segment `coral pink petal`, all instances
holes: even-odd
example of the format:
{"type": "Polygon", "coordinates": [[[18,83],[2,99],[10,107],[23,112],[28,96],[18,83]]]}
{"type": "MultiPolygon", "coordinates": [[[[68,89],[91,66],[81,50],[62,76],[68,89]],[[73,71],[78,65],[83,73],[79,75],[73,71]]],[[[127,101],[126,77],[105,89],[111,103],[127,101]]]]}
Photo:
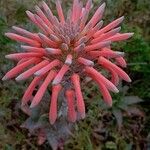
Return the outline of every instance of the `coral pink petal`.
{"type": "Polygon", "coordinates": [[[79,3],[79,1],[77,0],[73,0],[73,4],[72,15],[72,21],[75,22],[76,21],[76,17],[78,16],[76,16],[79,3]]]}
{"type": "Polygon", "coordinates": [[[63,52],[59,49],[49,48],[44,49],[50,54],[55,55],[63,54],[61,53],[63,52]]]}
{"type": "Polygon", "coordinates": [[[102,48],[102,50],[100,51],[90,51],[89,54],[94,57],[103,56],[109,58],[119,58],[120,56],[124,56],[124,53],[123,52],[113,51],[108,48],[102,48]]]}
{"type": "Polygon", "coordinates": [[[43,42],[43,44],[44,44],[48,46],[56,48],[57,46],[57,44],[48,38],[48,37],[41,33],[39,33],[39,36],[43,42]]]}
{"type": "Polygon", "coordinates": [[[106,104],[108,104],[108,106],[112,106],[112,98],[108,90],[104,84],[102,83],[100,83],[99,86],[99,88],[103,97],[103,99],[106,104]]]}
{"type": "Polygon", "coordinates": [[[79,52],[83,50],[85,48],[85,44],[83,43],[74,48],[75,53],[76,52],[79,52]]]}
{"type": "Polygon", "coordinates": [[[28,52],[37,52],[45,54],[45,49],[43,48],[34,47],[22,45],[21,44],[21,48],[28,52]]]}
{"type": "Polygon", "coordinates": [[[23,58],[28,58],[37,57],[41,57],[44,55],[41,53],[13,53],[15,54],[10,54],[5,56],[5,58],[15,60],[19,60],[23,58]]]}
{"type": "Polygon", "coordinates": [[[49,36],[51,40],[57,43],[57,42],[60,43],[62,42],[60,38],[59,38],[55,35],[54,34],[50,34],[50,36],[49,36]]]}
{"type": "Polygon", "coordinates": [[[57,118],[57,103],[58,95],[62,88],[62,87],[59,83],[58,85],[54,85],[52,88],[52,93],[50,105],[49,120],[51,124],[54,124],[57,118]]]}
{"type": "Polygon", "coordinates": [[[84,11],[82,15],[82,17],[80,23],[80,30],[83,30],[85,27],[86,21],[88,20],[89,12],[90,11],[84,11]]]}
{"type": "Polygon", "coordinates": [[[86,5],[85,9],[88,10],[90,10],[92,7],[92,0],[88,0],[86,4],[86,5]]]}
{"type": "Polygon", "coordinates": [[[5,80],[13,78],[17,75],[27,67],[30,65],[34,64],[34,62],[39,58],[31,58],[33,59],[29,59],[29,60],[24,62],[19,65],[18,65],[11,70],[7,73],[6,74],[2,79],[3,80],[5,80]]]}
{"type": "Polygon", "coordinates": [[[80,38],[86,35],[92,28],[92,23],[88,23],[90,24],[87,24],[79,35],[78,37],[80,38]]]}
{"type": "Polygon", "coordinates": [[[46,31],[45,35],[47,35],[47,36],[53,33],[52,29],[48,27],[48,26],[39,16],[35,14],[34,16],[39,25],[45,30],[43,31],[46,31]]]}
{"type": "Polygon", "coordinates": [[[118,65],[124,68],[128,65],[127,64],[124,58],[122,57],[118,57],[117,59],[116,57],[116,61],[118,65]]]}
{"type": "Polygon", "coordinates": [[[29,11],[26,11],[27,16],[28,16],[33,23],[37,26],[46,34],[47,33],[43,27],[39,24],[35,18],[34,14],[29,11]]]}
{"type": "Polygon", "coordinates": [[[39,17],[46,23],[49,28],[52,28],[52,25],[43,12],[38,6],[35,6],[36,11],[39,17]]]}
{"type": "MultiPolygon", "coordinates": [[[[96,33],[94,32],[96,32],[102,27],[103,23],[103,21],[101,21],[98,23],[97,24],[91,31],[90,30],[86,36],[88,40],[89,39],[96,33]]],[[[92,43],[92,42],[91,41],[91,43],[92,43]]]]}
{"type": "Polygon", "coordinates": [[[69,48],[67,44],[66,43],[62,43],[61,46],[60,46],[63,51],[67,51],[69,48]]]}
{"type": "Polygon", "coordinates": [[[26,35],[24,36],[28,36],[27,37],[40,42],[41,41],[37,34],[32,33],[26,30],[19,27],[13,26],[12,28],[17,32],[23,36],[26,35]]]}
{"type": "Polygon", "coordinates": [[[68,54],[66,58],[65,64],[70,66],[72,64],[72,60],[73,58],[71,54],[68,54]]]}
{"type": "Polygon", "coordinates": [[[85,43],[87,41],[87,37],[85,36],[81,38],[77,41],[76,40],[75,47],[76,47],[80,45],[85,43]]]}
{"type": "Polygon", "coordinates": [[[95,44],[89,45],[85,47],[85,51],[89,51],[98,49],[109,46],[111,43],[110,41],[106,41],[104,42],[100,42],[95,44]]]}
{"type": "Polygon", "coordinates": [[[109,68],[109,70],[111,73],[111,81],[116,87],[119,83],[119,77],[117,73],[111,68],[109,68]]]}
{"type": "Polygon", "coordinates": [[[73,84],[75,91],[75,93],[77,101],[77,107],[78,111],[80,114],[82,119],[85,118],[85,106],[82,94],[80,84],[80,78],[78,74],[73,74],[71,78],[71,80],[73,84]]]}
{"type": "Polygon", "coordinates": [[[17,65],[19,65],[29,60],[31,58],[22,58],[22,59],[18,61],[17,65]]]}
{"type": "Polygon", "coordinates": [[[50,71],[46,78],[40,87],[33,99],[31,104],[30,108],[32,108],[38,105],[40,102],[48,86],[54,77],[55,77],[56,73],[56,72],[52,70],[53,71],[50,71]]]}
{"type": "Polygon", "coordinates": [[[110,90],[116,93],[120,92],[119,91],[116,86],[107,79],[99,72],[93,68],[91,67],[85,67],[85,72],[93,79],[94,79],[99,85],[101,81],[109,90],[110,90]]]}
{"type": "Polygon", "coordinates": [[[75,122],[77,117],[76,114],[77,116],[75,109],[74,98],[75,100],[75,94],[73,90],[67,90],[65,93],[67,103],[68,107],[68,113],[67,111],[68,120],[71,122],[75,122]]]}
{"type": "Polygon", "coordinates": [[[28,78],[32,75],[37,71],[44,67],[45,66],[50,62],[46,60],[43,60],[42,62],[38,64],[26,71],[19,75],[16,79],[16,81],[24,80],[28,78]]]}
{"type": "Polygon", "coordinates": [[[82,2],[79,2],[78,7],[77,5],[76,16],[76,22],[78,22],[80,17],[81,17],[82,13],[82,10],[83,6],[82,2]]]}
{"type": "Polygon", "coordinates": [[[51,62],[47,65],[33,74],[37,75],[35,76],[39,76],[43,75],[49,71],[53,68],[61,64],[59,60],[55,60],[51,62]]]}
{"type": "Polygon", "coordinates": [[[119,33],[105,40],[109,40],[113,41],[113,42],[126,40],[133,36],[134,33],[129,33],[119,34],[119,33]]]}
{"type": "Polygon", "coordinates": [[[93,44],[99,42],[100,42],[107,39],[112,36],[113,36],[119,32],[121,28],[122,27],[117,27],[119,28],[116,28],[104,34],[102,34],[102,35],[95,38],[90,42],[93,44]]]}
{"type": "Polygon", "coordinates": [[[94,37],[97,37],[103,33],[104,33],[118,26],[124,19],[124,17],[121,17],[117,19],[112,22],[100,30],[94,34],[94,37]]]}
{"type": "Polygon", "coordinates": [[[23,98],[22,99],[22,103],[23,105],[27,104],[27,103],[30,99],[32,96],[32,94],[35,88],[39,83],[42,79],[44,77],[42,76],[38,77],[36,77],[34,78],[29,86],[25,92],[23,98]]]}
{"type": "Polygon", "coordinates": [[[64,23],[65,21],[65,20],[62,8],[60,2],[60,0],[56,0],[56,7],[60,21],[62,22],[60,23],[64,23]]]}
{"type": "Polygon", "coordinates": [[[39,42],[25,37],[12,33],[5,33],[6,36],[13,40],[15,40],[21,42],[26,43],[33,46],[38,47],[42,46],[41,45],[41,43],[39,43],[39,42]]]}
{"type": "Polygon", "coordinates": [[[102,18],[106,4],[107,3],[103,3],[97,10],[94,15],[89,22],[90,23],[92,23],[92,27],[96,25],[98,21],[102,18]]]}
{"type": "Polygon", "coordinates": [[[79,63],[84,65],[87,66],[94,66],[94,62],[90,60],[86,59],[82,57],[79,57],[78,60],[79,63]]]}
{"type": "Polygon", "coordinates": [[[55,85],[59,84],[62,80],[62,79],[67,71],[69,70],[69,66],[65,64],[64,64],[54,79],[52,83],[54,85],[55,85]]]}
{"type": "Polygon", "coordinates": [[[107,68],[107,67],[110,68],[111,68],[115,71],[116,71],[117,74],[123,79],[128,82],[131,82],[131,80],[129,76],[120,68],[116,65],[111,62],[103,57],[100,57],[98,61],[98,63],[102,65],[107,68]]]}
{"type": "Polygon", "coordinates": [[[48,5],[43,1],[42,0],[41,4],[45,12],[48,12],[48,10],[51,14],[52,16],[52,13],[48,5]]]}

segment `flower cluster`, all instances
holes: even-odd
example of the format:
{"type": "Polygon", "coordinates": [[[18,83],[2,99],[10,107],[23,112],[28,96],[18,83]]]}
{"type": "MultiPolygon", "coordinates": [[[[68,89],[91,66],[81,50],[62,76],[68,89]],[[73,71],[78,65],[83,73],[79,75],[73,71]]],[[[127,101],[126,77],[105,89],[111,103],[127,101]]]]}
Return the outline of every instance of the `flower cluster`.
{"type": "Polygon", "coordinates": [[[98,8],[93,16],[89,20],[88,17],[92,8],[92,0],[88,0],[85,7],[82,2],[78,0],[74,0],[72,8],[68,12],[65,18],[60,1],[56,0],[56,7],[59,18],[55,17],[45,1],[41,2],[39,6],[35,6],[35,13],[26,10],[26,12],[31,21],[39,28],[40,32],[38,33],[32,33],[20,27],[13,26],[14,33],[6,33],[5,35],[11,39],[25,44],[20,46],[23,52],[6,55],[6,58],[17,61],[17,65],[4,76],[3,80],[14,78],[18,81],[25,80],[32,76],[33,80],[25,92],[22,101],[22,106],[31,103],[30,107],[32,108],[38,105],[42,99],[43,95],[51,83],[52,87],[52,93],[50,103],[49,119],[51,124],[54,124],[57,118],[57,100],[62,89],[66,92],[64,94],[68,107],[67,111],[69,121],[75,122],[77,118],[77,112],[83,119],[85,116],[85,106],[80,85],[81,77],[87,76],[96,82],[100,90],[104,100],[108,105],[112,106],[112,100],[109,90],[116,93],[118,92],[117,85],[120,78],[128,82],[132,81],[129,77],[120,67],[126,67],[126,63],[123,57],[125,53],[117,51],[113,51],[111,48],[111,43],[128,39],[134,34],[132,33],[119,33],[120,29],[119,25],[123,21],[124,17],[120,17],[103,28],[103,23],[102,18],[106,4],[104,3],[98,8]],[[101,71],[104,69],[110,72],[111,77],[110,81],[101,71]],[[34,97],[33,97],[32,93],[37,86],[39,86],[38,90],[34,97]]]}

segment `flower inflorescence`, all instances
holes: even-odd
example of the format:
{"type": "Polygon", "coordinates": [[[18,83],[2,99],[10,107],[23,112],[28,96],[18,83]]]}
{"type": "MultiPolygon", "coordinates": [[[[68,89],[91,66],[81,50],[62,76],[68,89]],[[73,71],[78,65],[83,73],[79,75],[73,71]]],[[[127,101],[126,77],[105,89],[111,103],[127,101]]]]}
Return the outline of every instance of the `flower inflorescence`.
{"type": "Polygon", "coordinates": [[[35,6],[35,13],[26,10],[26,12],[31,21],[40,29],[40,33],[32,33],[22,28],[14,26],[12,27],[15,33],[6,33],[5,35],[13,40],[15,40],[25,44],[20,47],[24,50],[22,53],[18,53],[6,55],[6,58],[14,60],[19,63],[3,77],[3,80],[14,78],[18,81],[24,80],[30,77],[34,77],[31,83],[25,92],[22,101],[22,105],[25,105],[31,102],[30,108],[36,107],[40,102],[50,83],[52,83],[52,93],[50,103],[49,119],[51,124],[54,124],[57,118],[57,102],[58,96],[62,89],[65,89],[65,95],[68,108],[68,121],[75,122],[77,118],[77,112],[83,119],[85,116],[85,106],[80,85],[80,78],[86,75],[95,81],[98,85],[104,100],[108,105],[112,106],[112,100],[109,90],[116,93],[118,92],[117,85],[120,78],[128,82],[132,81],[129,77],[120,67],[126,67],[126,63],[123,57],[124,53],[123,52],[113,51],[111,48],[111,43],[128,39],[134,34],[132,33],[119,33],[121,27],[118,27],[125,17],[120,17],[103,28],[103,23],[102,18],[106,4],[104,3],[98,8],[92,18],[88,22],[88,18],[91,8],[92,10],[92,0],[88,0],[85,6],[78,0],[74,0],[72,8],[68,12],[66,17],[64,16],[60,1],[56,0],[56,7],[59,19],[54,15],[48,6],[44,1],[40,3],[40,6],[35,6]],[[96,64],[99,64],[104,69],[109,71],[111,75],[111,80],[107,79],[107,77],[97,70],[96,64]],[[33,98],[32,94],[36,86],[40,87],[33,98]]]}

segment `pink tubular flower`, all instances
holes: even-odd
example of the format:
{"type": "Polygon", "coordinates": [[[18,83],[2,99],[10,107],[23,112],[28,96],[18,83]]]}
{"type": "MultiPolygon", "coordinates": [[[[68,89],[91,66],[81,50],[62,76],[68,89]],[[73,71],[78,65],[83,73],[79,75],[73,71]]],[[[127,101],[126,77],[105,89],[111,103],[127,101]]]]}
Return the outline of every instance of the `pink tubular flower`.
{"type": "Polygon", "coordinates": [[[39,28],[40,32],[38,33],[32,33],[22,28],[13,26],[14,33],[6,33],[5,35],[11,39],[22,43],[21,48],[24,52],[6,55],[6,58],[14,60],[18,62],[16,67],[9,71],[3,78],[4,81],[15,77],[17,81],[24,80],[32,76],[34,78],[24,94],[22,101],[22,105],[26,105],[31,101],[31,108],[37,106],[40,102],[49,85],[52,84],[52,95],[50,101],[49,119],[51,124],[54,124],[57,118],[57,100],[63,88],[63,90],[68,108],[67,113],[69,122],[75,122],[77,118],[77,113],[80,118],[85,118],[85,106],[80,84],[81,80],[83,82],[85,75],[93,79],[98,85],[103,97],[103,99],[110,107],[112,104],[112,100],[109,90],[116,93],[118,92],[117,85],[120,78],[128,82],[132,82],[129,76],[119,67],[126,67],[126,63],[123,57],[125,53],[112,50],[111,47],[111,43],[128,39],[134,34],[132,33],[119,33],[121,27],[119,27],[125,17],[121,17],[102,28],[103,23],[102,18],[106,4],[104,3],[98,8],[92,18],[88,20],[89,13],[92,7],[92,0],[87,0],[85,7],[80,0],[74,0],[72,9],[68,11],[66,19],[61,5],[60,0],[56,0],[56,8],[58,15],[58,19],[53,14],[49,7],[44,1],[40,3],[40,7],[36,6],[35,9],[35,13],[26,10],[26,12],[30,20],[39,28]],[[111,80],[110,80],[100,72],[100,68],[108,70],[111,76],[111,80]],[[32,94],[37,85],[39,88],[34,98],[32,94]],[[99,64],[99,68],[96,64],[99,64]]]}

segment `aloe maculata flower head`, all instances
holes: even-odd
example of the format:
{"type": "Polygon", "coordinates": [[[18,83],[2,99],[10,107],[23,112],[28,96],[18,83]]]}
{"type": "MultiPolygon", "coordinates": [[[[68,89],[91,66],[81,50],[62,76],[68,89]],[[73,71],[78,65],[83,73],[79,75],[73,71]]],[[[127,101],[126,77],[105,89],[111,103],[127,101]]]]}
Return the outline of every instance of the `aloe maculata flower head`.
{"type": "Polygon", "coordinates": [[[131,81],[129,77],[120,67],[126,67],[126,63],[123,57],[124,53],[122,52],[112,50],[111,47],[112,42],[116,42],[128,39],[134,34],[132,33],[119,33],[121,28],[119,26],[125,17],[120,17],[102,28],[103,24],[102,18],[106,4],[104,3],[97,9],[93,17],[89,18],[89,15],[92,8],[92,0],[88,0],[84,6],[80,0],[74,0],[72,8],[70,9],[65,17],[59,0],[56,1],[56,6],[58,17],[54,16],[51,10],[45,2],[41,2],[40,5],[35,7],[35,12],[26,11],[29,18],[39,29],[40,33],[32,33],[22,28],[13,26],[14,33],[6,33],[5,35],[11,39],[25,44],[20,46],[23,52],[6,55],[6,58],[14,60],[19,63],[3,77],[3,80],[11,79],[15,77],[16,81],[26,80],[30,77],[34,77],[26,91],[22,99],[22,105],[25,105],[31,102],[30,108],[33,108],[39,104],[47,88],[51,85],[52,93],[50,100],[49,120],[51,124],[54,124],[57,118],[57,100],[60,93],[62,90],[66,91],[64,95],[68,106],[67,112],[69,121],[75,122],[77,118],[77,113],[81,118],[85,118],[85,106],[80,84],[84,81],[86,76],[89,77],[96,82],[100,90],[104,100],[108,105],[112,106],[112,99],[109,90],[116,93],[118,92],[117,85],[120,78],[128,82],[131,81]],[[108,70],[111,76],[110,81],[107,76],[102,73],[102,70],[108,70]],[[33,98],[32,94],[37,85],[40,87],[33,98]]]}

